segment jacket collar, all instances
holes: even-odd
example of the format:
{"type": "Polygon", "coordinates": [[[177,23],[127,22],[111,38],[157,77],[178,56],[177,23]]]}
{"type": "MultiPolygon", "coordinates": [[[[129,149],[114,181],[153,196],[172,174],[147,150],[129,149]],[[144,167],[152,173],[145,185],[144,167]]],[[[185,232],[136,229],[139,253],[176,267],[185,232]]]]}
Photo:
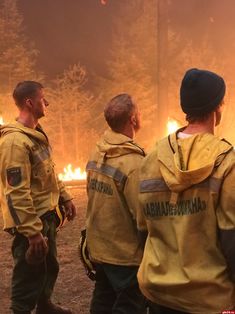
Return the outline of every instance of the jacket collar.
{"type": "Polygon", "coordinates": [[[122,144],[128,142],[133,142],[133,139],[132,139],[121,133],[119,133],[115,132],[110,129],[108,130],[106,130],[104,134],[104,139],[107,143],[111,144],[116,145],[122,144]]]}

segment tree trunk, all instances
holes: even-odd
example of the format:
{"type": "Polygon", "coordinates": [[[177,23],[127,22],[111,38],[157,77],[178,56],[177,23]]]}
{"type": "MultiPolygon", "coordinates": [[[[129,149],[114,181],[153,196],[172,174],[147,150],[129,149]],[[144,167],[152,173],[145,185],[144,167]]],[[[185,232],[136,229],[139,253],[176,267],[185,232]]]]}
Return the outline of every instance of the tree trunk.
{"type": "Polygon", "coordinates": [[[60,136],[60,140],[61,156],[63,161],[65,157],[65,144],[64,137],[63,122],[63,117],[62,119],[63,115],[62,110],[60,110],[59,115],[59,128],[60,136]]]}
{"type": "Polygon", "coordinates": [[[158,138],[164,137],[167,133],[166,127],[167,123],[168,115],[168,69],[167,65],[168,49],[168,0],[158,0],[157,4],[158,4],[157,10],[158,20],[158,29],[157,33],[158,47],[158,53],[157,57],[158,59],[157,66],[158,70],[157,77],[158,87],[157,100],[157,111],[159,124],[158,134],[158,138]]]}
{"type": "Polygon", "coordinates": [[[78,127],[79,129],[79,120],[77,104],[75,101],[75,108],[74,106],[75,114],[75,129],[74,127],[75,131],[75,163],[76,165],[79,161],[79,146],[78,141],[79,131],[78,127]]]}

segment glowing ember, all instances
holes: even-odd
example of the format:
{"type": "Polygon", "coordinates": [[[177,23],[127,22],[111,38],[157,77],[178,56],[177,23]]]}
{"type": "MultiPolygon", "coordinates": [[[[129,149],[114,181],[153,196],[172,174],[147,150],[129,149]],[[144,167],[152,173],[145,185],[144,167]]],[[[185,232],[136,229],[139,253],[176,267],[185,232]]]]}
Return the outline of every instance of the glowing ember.
{"type": "Polygon", "coordinates": [[[3,117],[0,116],[0,125],[3,125],[4,123],[3,117]]]}
{"type": "Polygon", "coordinates": [[[58,176],[60,180],[64,181],[81,180],[85,180],[86,178],[86,172],[81,170],[81,168],[75,168],[74,170],[71,164],[68,164],[64,169],[64,173],[60,173],[58,176]]]}
{"type": "Polygon", "coordinates": [[[173,133],[180,128],[180,127],[179,123],[175,120],[168,118],[167,127],[167,133],[169,134],[173,133]]]}

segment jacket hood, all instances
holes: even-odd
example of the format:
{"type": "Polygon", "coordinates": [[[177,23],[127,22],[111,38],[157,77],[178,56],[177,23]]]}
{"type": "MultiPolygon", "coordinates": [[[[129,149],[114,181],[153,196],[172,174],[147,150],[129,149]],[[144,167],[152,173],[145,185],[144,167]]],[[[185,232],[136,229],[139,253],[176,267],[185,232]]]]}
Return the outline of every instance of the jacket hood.
{"type": "Polygon", "coordinates": [[[188,188],[193,185],[203,181],[211,175],[215,167],[219,165],[226,155],[226,153],[233,149],[233,146],[228,142],[209,133],[205,133],[195,134],[187,138],[181,139],[177,139],[177,133],[172,134],[158,143],[158,158],[160,162],[160,170],[165,181],[171,191],[178,193],[188,188]]]}
{"type": "Polygon", "coordinates": [[[104,134],[100,142],[97,143],[96,148],[99,153],[102,156],[106,158],[114,158],[125,155],[133,153],[137,153],[142,155],[144,156],[145,155],[144,150],[140,147],[130,138],[120,133],[115,132],[111,130],[107,130],[104,134]]]}
{"type": "Polygon", "coordinates": [[[5,125],[0,125],[0,137],[3,137],[11,133],[18,132],[28,135],[28,136],[40,141],[47,145],[48,145],[48,141],[46,135],[44,135],[43,131],[38,131],[42,129],[41,128],[39,124],[37,128],[38,129],[34,129],[26,127],[20,123],[19,122],[16,122],[5,125]]]}

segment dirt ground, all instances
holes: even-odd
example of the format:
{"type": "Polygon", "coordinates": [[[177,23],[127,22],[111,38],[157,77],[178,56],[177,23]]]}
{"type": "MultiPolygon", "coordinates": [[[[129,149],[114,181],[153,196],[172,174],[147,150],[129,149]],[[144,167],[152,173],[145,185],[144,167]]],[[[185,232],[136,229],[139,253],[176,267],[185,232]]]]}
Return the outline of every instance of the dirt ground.
{"type": "MultiPolygon", "coordinates": [[[[88,279],[85,274],[84,269],[79,259],[77,247],[78,246],[80,230],[84,227],[86,202],[85,186],[81,186],[80,188],[72,188],[71,193],[73,194],[75,203],[78,208],[78,214],[76,218],[72,223],[68,223],[64,227],[58,234],[58,257],[60,264],[60,271],[53,297],[54,302],[70,308],[74,314],[89,314],[89,304],[93,287],[93,282],[88,279]]],[[[10,302],[10,283],[12,267],[12,259],[10,249],[12,240],[11,236],[1,230],[0,231],[0,297],[1,303],[0,310],[0,314],[10,314],[9,306],[10,302]]],[[[2,228],[2,215],[0,214],[0,230],[2,228]]]]}

